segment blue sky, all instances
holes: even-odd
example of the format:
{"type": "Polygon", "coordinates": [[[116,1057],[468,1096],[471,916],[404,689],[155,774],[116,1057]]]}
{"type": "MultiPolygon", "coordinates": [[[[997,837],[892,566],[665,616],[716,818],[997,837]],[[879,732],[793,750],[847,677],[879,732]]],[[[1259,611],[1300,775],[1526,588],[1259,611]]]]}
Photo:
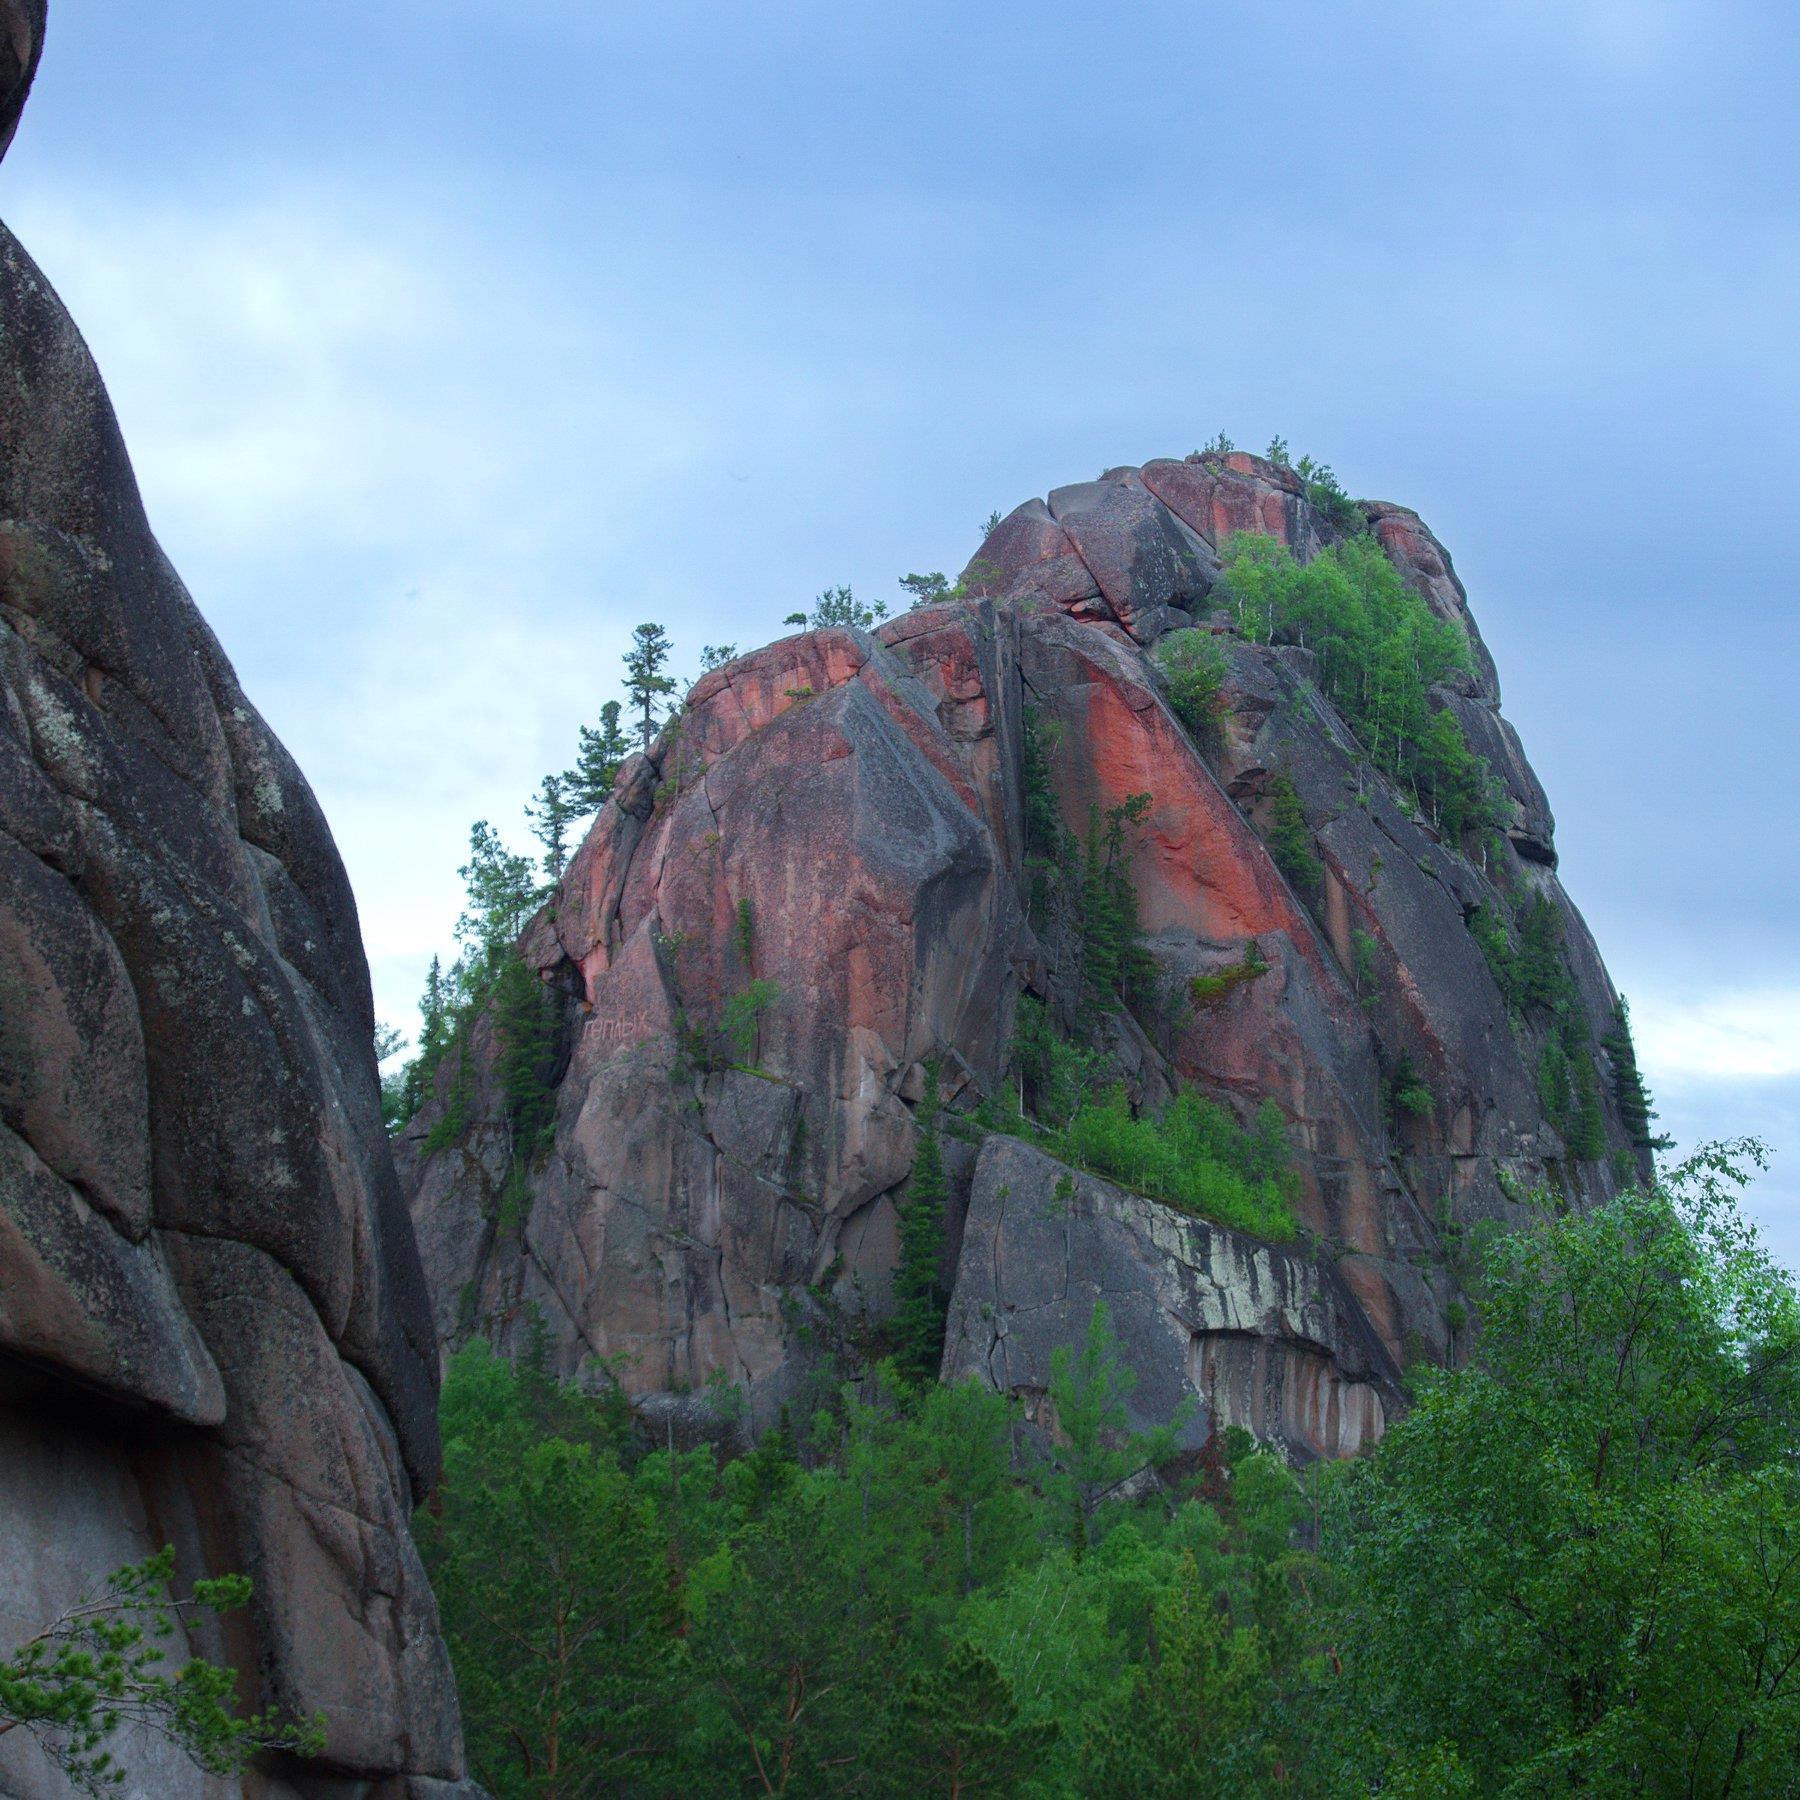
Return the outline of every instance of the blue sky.
{"type": "Polygon", "coordinates": [[[691,669],[702,641],[756,642],[829,583],[896,600],[902,571],[961,565],[986,514],[1111,464],[1185,452],[1222,429],[1254,448],[1275,432],[1334,465],[1353,492],[1416,505],[1453,551],[1558,819],[1564,874],[1633,1006],[1664,1121],[1685,1139],[1756,1130],[1787,1151],[1752,1200],[1784,1258],[1800,1265],[1800,946],[1794,937],[1800,294],[1799,21],[1790,5],[1676,0],[1478,0],[1431,3],[824,5],[319,0],[305,8],[54,0],[45,63],[20,136],[0,173],[0,208],[69,302],[107,372],[156,526],[247,683],[318,787],[356,882],[382,1012],[406,1022],[430,951],[449,942],[468,821],[484,813],[523,840],[519,804],[616,686],[619,651],[638,619],[664,620],[691,669]]]}

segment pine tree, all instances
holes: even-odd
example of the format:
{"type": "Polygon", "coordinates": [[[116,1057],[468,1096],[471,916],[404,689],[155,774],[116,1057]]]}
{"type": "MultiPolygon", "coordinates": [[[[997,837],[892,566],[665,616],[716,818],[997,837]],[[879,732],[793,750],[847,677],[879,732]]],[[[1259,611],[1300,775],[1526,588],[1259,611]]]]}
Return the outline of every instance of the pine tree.
{"type": "Polygon", "coordinates": [[[465,909],[457,922],[456,935],[466,954],[466,976],[472,994],[478,995],[497,974],[502,957],[517,938],[538,902],[539,894],[530,859],[510,852],[488,821],[479,820],[471,828],[469,861],[458,870],[466,889],[465,909]]]}
{"type": "Polygon", "coordinates": [[[430,963],[425,989],[420,1002],[421,1027],[416,1054],[403,1071],[401,1111],[408,1120],[418,1112],[431,1088],[436,1071],[453,1031],[452,1000],[439,957],[435,954],[430,963]]]}
{"type": "Polygon", "coordinates": [[[925,1093],[920,1106],[920,1134],[906,1200],[899,1211],[900,1258],[895,1277],[895,1363],[903,1374],[924,1385],[937,1379],[943,1354],[947,1302],[940,1275],[944,1236],[944,1210],[947,1188],[937,1128],[938,1080],[935,1065],[927,1065],[925,1093]]]}
{"type": "Polygon", "coordinates": [[[1572,1118],[1566,1141],[1571,1154],[1579,1160],[1594,1161],[1604,1156],[1606,1149],[1604,1118],[1601,1107],[1597,1076],[1591,1056],[1583,1048],[1572,1059],[1574,1089],[1572,1118]]]}
{"type": "Polygon", "coordinates": [[[1636,1148],[1656,1150],[1667,1148],[1672,1140],[1651,1130],[1651,1126],[1657,1115],[1636,1058],[1627,1002],[1622,997],[1615,1012],[1613,1025],[1601,1040],[1610,1061],[1615,1099],[1629,1140],[1636,1148]]]}
{"type": "Polygon", "coordinates": [[[675,691],[676,683],[661,672],[671,652],[672,646],[662,626],[647,621],[634,629],[632,645],[625,657],[628,701],[638,715],[641,747],[646,753],[653,742],[657,726],[665,711],[664,700],[675,691]]]}
{"type": "Polygon", "coordinates": [[[993,1659],[980,1648],[962,1639],[952,1644],[942,1664],[918,1666],[897,1696],[889,1756],[890,1766],[910,1795],[1007,1796],[1026,1793],[1061,1734],[1059,1721],[1022,1719],[1011,1688],[993,1659]]]}
{"type": "Polygon", "coordinates": [[[629,739],[621,724],[621,704],[610,700],[602,706],[598,728],[580,727],[578,754],[575,765],[564,774],[565,795],[573,817],[597,812],[611,794],[619,766],[631,749],[629,739]]]}
{"type": "Polygon", "coordinates": [[[547,876],[552,883],[560,879],[567,862],[567,829],[576,812],[568,797],[569,777],[552,774],[544,776],[536,799],[526,803],[525,811],[534,834],[544,846],[543,866],[547,876]]]}

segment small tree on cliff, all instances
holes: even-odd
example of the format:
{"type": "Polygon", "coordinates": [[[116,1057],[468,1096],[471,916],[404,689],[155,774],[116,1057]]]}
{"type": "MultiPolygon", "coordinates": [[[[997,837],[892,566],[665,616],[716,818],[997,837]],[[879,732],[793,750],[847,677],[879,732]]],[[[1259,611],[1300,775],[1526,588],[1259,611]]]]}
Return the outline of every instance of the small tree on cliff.
{"type": "Polygon", "coordinates": [[[936,1381],[942,1359],[946,1318],[946,1301],[940,1273],[944,1236],[944,1210],[947,1188],[937,1128],[938,1078],[935,1064],[927,1064],[925,1093],[920,1106],[920,1133],[906,1201],[899,1211],[900,1258],[895,1279],[894,1363],[904,1375],[921,1384],[936,1381]]]}
{"type": "Polygon", "coordinates": [[[810,619],[810,625],[815,629],[838,627],[868,630],[887,617],[888,609],[882,601],[866,602],[856,600],[849,585],[824,590],[817,598],[810,619]]]}
{"type": "Polygon", "coordinates": [[[525,811],[533,832],[544,847],[542,864],[546,875],[552,883],[560,879],[566,865],[568,827],[577,813],[568,796],[568,777],[552,774],[544,776],[537,796],[526,804],[525,811]]]}
{"type": "Polygon", "coordinates": [[[565,793],[572,815],[578,817],[597,812],[611,793],[619,766],[630,751],[630,741],[621,723],[621,703],[609,700],[602,706],[598,728],[580,727],[577,759],[574,766],[563,774],[565,793]]]}
{"type": "Polygon", "coordinates": [[[643,751],[648,751],[665,708],[666,697],[675,691],[676,682],[662,673],[673,648],[661,625],[645,622],[634,629],[632,644],[625,657],[628,701],[639,717],[638,727],[643,751]]]}
{"type": "Polygon", "coordinates": [[[466,889],[465,909],[456,926],[456,937],[464,949],[463,975],[474,997],[487,987],[538,902],[538,888],[530,859],[511,852],[488,821],[478,820],[471,828],[469,861],[458,870],[466,889]]]}
{"type": "Polygon", "coordinates": [[[167,1548],[143,1562],[114,1572],[101,1590],[73,1605],[17,1649],[0,1653],[0,1737],[22,1728],[73,1786],[95,1795],[124,1786],[131,1776],[106,1746],[127,1723],[177,1744],[203,1771],[235,1775],[258,1750],[281,1749],[312,1757],[324,1747],[324,1721],[287,1721],[272,1711],[245,1717],[235,1712],[236,1673],[198,1657],[165,1669],[166,1649],[179,1627],[205,1614],[222,1614],[245,1606],[252,1592],[248,1579],[234,1575],[199,1581],[187,1598],[171,1595],[174,1549],[167,1548]]]}

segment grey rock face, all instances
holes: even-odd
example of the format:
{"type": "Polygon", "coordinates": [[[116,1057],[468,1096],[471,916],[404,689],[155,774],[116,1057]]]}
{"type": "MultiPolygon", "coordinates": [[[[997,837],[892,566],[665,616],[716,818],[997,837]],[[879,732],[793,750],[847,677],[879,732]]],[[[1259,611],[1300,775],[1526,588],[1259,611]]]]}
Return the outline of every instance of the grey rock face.
{"type": "Polygon", "coordinates": [[[1377,1438],[1398,1395],[1387,1360],[1350,1295],[1315,1259],[1208,1224],[1064,1165],[1017,1139],[990,1137],[976,1162],[951,1308],[942,1376],[950,1382],[971,1377],[1025,1398],[1028,1419],[1054,1430],[1046,1402],[1055,1350],[1080,1344],[1097,1303],[1106,1304],[1122,1358],[1139,1379],[1126,1407],[1135,1428],[1149,1431],[1188,1410],[1180,1441],[1196,1448],[1216,1429],[1239,1425],[1300,1461],[1354,1454],[1377,1438]]]}
{"type": "MultiPolygon", "coordinates": [[[[462,1778],[455,1690],[407,1518],[436,1469],[435,1362],[426,1289],[380,1116],[368,981],[350,888],[308,785],[240,690],[226,658],[151,535],[110,405],[84,343],[40,271],[0,227],[0,1178],[0,1432],[14,1448],[0,1518],[0,1644],[18,1641],[120,1565],[175,1543],[180,1581],[240,1569],[256,1583],[251,1616],[219,1646],[272,1704],[328,1716],[327,1767],[353,1782],[462,1778]]],[[[0,133],[9,134],[42,33],[43,7],[0,9],[0,133]]],[[[0,1789],[45,1796],[61,1791],[17,1732],[0,1741],[0,1789]]],[[[153,1792],[174,1796],[221,1790],[184,1765],[154,1763],[153,1792]]]]}

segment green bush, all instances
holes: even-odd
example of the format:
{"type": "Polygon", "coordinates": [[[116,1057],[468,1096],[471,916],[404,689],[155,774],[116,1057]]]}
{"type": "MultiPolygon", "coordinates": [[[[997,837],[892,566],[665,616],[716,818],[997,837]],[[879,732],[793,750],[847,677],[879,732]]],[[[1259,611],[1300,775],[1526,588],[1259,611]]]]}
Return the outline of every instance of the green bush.
{"type": "Polygon", "coordinates": [[[1499,789],[1485,761],[1470,749],[1454,715],[1431,704],[1430,688],[1472,671],[1468,642],[1458,627],[1439,619],[1406,583],[1373,539],[1363,535],[1331,547],[1303,566],[1281,542],[1261,534],[1237,533],[1225,539],[1222,595],[1252,641],[1296,643],[1315,652],[1320,684],[1379,769],[1415,800],[1451,841],[1501,823],[1499,789]]]}
{"type": "Polygon", "coordinates": [[[1290,776],[1283,771],[1275,776],[1270,786],[1271,814],[1268,842],[1276,865],[1304,897],[1315,900],[1323,883],[1324,869],[1297,790],[1290,776]]]}
{"type": "Polygon", "coordinates": [[[1155,659],[1166,680],[1170,707],[1196,741],[1204,746],[1217,742],[1223,708],[1222,686],[1229,669],[1229,660],[1218,638],[1209,632],[1186,629],[1163,637],[1155,649],[1155,659]]]}
{"type": "Polygon", "coordinates": [[[1113,1085],[1099,1095],[1085,1098],[1065,1124],[1045,1137],[1046,1147],[1061,1159],[1182,1210],[1271,1241],[1291,1241],[1298,1231],[1293,1206],[1296,1185],[1284,1121],[1271,1102],[1263,1103],[1253,1131],[1244,1130],[1225,1106],[1187,1091],[1177,1095],[1160,1118],[1134,1117],[1122,1085],[1113,1085]]]}

